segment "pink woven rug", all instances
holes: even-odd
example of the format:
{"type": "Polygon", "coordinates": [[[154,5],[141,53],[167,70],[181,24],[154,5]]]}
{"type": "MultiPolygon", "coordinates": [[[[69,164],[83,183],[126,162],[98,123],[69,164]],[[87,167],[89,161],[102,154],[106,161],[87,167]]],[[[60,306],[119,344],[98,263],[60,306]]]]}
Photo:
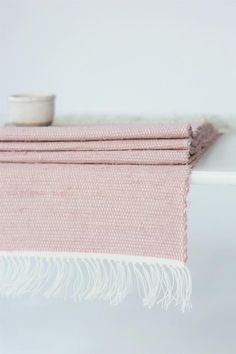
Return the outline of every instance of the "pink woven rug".
{"type": "Polygon", "coordinates": [[[182,310],[190,307],[191,287],[191,279],[189,271],[185,264],[187,258],[186,245],[186,202],[191,167],[217,135],[215,128],[209,123],[191,124],[147,124],[40,127],[33,128],[13,127],[0,128],[0,203],[1,207],[0,228],[0,295],[21,295],[27,293],[41,294],[47,297],[60,297],[77,300],[88,299],[103,299],[117,305],[133,289],[137,289],[145,305],[150,306],[159,303],[166,309],[171,303],[181,306],[182,310]]]}

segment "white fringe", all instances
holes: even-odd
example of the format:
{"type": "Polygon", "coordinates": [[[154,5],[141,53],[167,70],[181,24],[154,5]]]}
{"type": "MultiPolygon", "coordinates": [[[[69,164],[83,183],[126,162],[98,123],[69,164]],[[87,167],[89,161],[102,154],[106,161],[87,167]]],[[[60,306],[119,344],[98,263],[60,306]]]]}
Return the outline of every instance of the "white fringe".
{"type": "Polygon", "coordinates": [[[148,257],[140,257],[104,254],[44,252],[0,252],[0,295],[8,297],[13,296],[20,296],[26,294],[39,294],[47,298],[56,298],[71,299],[75,301],[100,299],[105,300],[114,305],[120,303],[132,290],[137,289],[144,305],[150,308],[156,304],[160,304],[166,310],[170,304],[179,305],[183,311],[191,308],[191,295],[192,285],[190,272],[183,262],[167,259],[148,257]]]}

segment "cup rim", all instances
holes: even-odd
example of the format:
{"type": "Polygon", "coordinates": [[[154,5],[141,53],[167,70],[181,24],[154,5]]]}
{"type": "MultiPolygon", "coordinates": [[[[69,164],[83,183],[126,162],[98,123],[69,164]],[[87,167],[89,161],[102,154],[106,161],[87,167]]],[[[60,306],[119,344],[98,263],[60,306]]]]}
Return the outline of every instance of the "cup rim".
{"type": "Polygon", "coordinates": [[[20,94],[14,94],[9,96],[8,99],[11,102],[24,102],[29,103],[27,102],[49,101],[53,101],[55,100],[55,96],[54,94],[36,93],[24,93],[20,94]]]}

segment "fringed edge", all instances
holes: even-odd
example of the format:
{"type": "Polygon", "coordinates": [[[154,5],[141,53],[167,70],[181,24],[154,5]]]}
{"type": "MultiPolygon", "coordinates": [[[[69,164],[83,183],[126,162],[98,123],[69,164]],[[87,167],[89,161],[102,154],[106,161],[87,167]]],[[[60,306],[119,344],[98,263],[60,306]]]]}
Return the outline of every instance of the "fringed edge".
{"type": "Polygon", "coordinates": [[[168,259],[149,257],[141,257],[105,254],[46,252],[0,252],[0,296],[15,297],[26,294],[41,295],[47,298],[55,298],[70,299],[76,301],[102,299],[115,306],[136,288],[144,305],[150,308],[159,303],[166,310],[170,304],[180,306],[182,311],[191,308],[191,295],[192,285],[190,272],[183,262],[168,259]]]}

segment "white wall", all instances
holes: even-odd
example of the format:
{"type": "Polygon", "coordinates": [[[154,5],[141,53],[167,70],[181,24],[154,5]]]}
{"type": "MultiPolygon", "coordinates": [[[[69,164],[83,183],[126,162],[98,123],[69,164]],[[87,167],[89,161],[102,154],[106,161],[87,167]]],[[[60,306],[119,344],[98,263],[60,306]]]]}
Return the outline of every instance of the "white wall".
{"type": "Polygon", "coordinates": [[[6,98],[9,94],[32,91],[45,91],[54,92],[58,95],[57,106],[59,114],[78,113],[169,114],[189,114],[202,113],[234,115],[236,111],[236,93],[235,89],[236,69],[236,23],[235,19],[236,5],[235,0],[65,0],[0,0],[0,114],[7,114],[6,98]]]}

